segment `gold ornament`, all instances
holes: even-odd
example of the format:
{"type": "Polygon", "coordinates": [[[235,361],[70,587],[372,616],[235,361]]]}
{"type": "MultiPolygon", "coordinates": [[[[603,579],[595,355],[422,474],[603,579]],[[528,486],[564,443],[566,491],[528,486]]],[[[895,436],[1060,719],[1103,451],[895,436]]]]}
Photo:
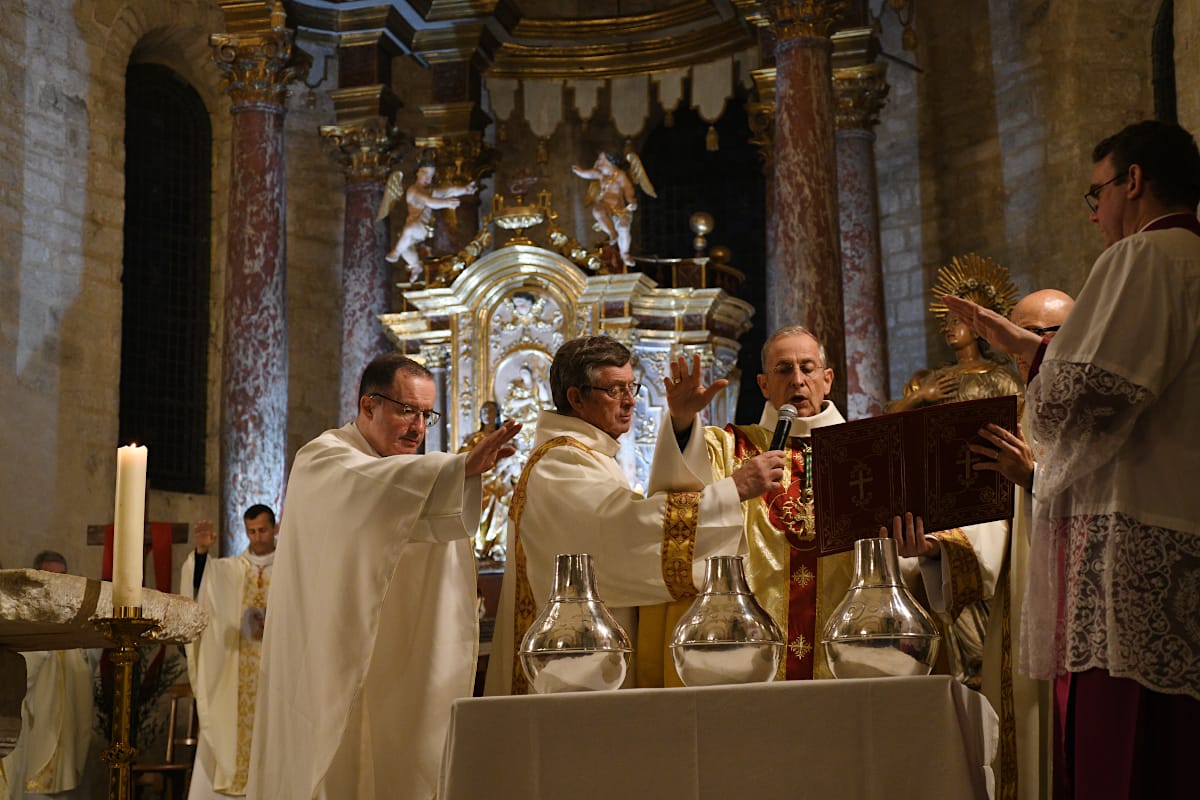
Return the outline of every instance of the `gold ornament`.
{"type": "Polygon", "coordinates": [[[944,321],[948,313],[948,309],[941,299],[945,295],[952,295],[970,300],[1007,318],[1016,300],[1017,288],[1012,281],[1008,269],[989,258],[970,253],[952,259],[950,264],[938,269],[938,281],[932,289],[933,300],[928,310],[944,321]]]}

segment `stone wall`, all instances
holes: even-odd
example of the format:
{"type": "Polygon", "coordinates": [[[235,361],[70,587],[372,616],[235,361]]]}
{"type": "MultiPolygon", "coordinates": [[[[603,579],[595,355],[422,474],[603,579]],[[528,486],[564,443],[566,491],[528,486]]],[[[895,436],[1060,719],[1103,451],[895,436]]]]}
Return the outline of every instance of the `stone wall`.
{"type": "Polygon", "coordinates": [[[1179,123],[1193,133],[1200,132],[1200,0],[1174,0],[1174,31],[1176,74],[1177,109],[1179,123]]]}
{"type": "MultiPolygon", "coordinates": [[[[0,138],[5,150],[0,196],[5,254],[0,281],[0,349],[5,367],[0,371],[0,498],[6,513],[0,531],[0,558],[9,566],[29,566],[35,553],[46,547],[62,551],[76,573],[98,575],[102,549],[85,545],[85,526],[112,520],[120,364],[121,267],[123,250],[124,73],[131,58],[166,64],[189,80],[214,112],[214,297],[219,297],[224,219],[223,188],[227,181],[228,131],[221,125],[219,77],[208,56],[207,35],[222,25],[214,5],[200,0],[167,4],[154,0],[129,0],[67,4],[6,1],[1,4],[0,74],[6,85],[0,95],[0,138]]],[[[213,498],[153,493],[149,512],[154,519],[185,520],[216,511],[213,498]]],[[[209,482],[215,484],[216,446],[211,448],[209,482]]]]}
{"type": "Polygon", "coordinates": [[[326,429],[340,426],[349,420],[338,420],[339,363],[341,339],[341,286],[345,183],[342,171],[319,135],[319,126],[336,121],[328,91],[337,86],[336,62],[328,46],[299,39],[296,44],[314,57],[314,64],[306,83],[318,86],[312,90],[298,82],[291,84],[285,127],[287,196],[287,274],[289,355],[288,466],[298,448],[326,429]]]}
{"type": "Polygon", "coordinates": [[[1105,0],[1084,5],[1023,0],[924,0],[919,7],[916,27],[919,43],[915,54],[900,50],[894,17],[885,18],[884,49],[920,66],[921,74],[894,63],[889,66],[890,97],[878,130],[877,153],[892,395],[896,396],[914,369],[948,362],[951,358],[927,309],[938,267],[969,251],[989,256],[1008,266],[1022,293],[1049,286],[1077,293],[1100,247],[1082,198],[1090,179],[1090,151],[1095,142],[1125,124],[1152,115],[1150,42],[1155,10],[1129,0],[1105,0]]]}

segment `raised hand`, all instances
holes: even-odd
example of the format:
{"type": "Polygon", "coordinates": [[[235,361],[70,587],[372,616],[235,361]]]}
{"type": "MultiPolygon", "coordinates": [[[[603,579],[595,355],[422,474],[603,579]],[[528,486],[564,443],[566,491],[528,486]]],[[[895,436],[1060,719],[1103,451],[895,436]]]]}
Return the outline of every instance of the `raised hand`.
{"type": "Polygon", "coordinates": [[[204,519],[196,522],[193,527],[193,538],[197,554],[206,554],[215,543],[216,539],[215,529],[211,520],[204,519]]]}
{"type": "Polygon", "coordinates": [[[1015,484],[1032,490],[1034,458],[1032,449],[1018,434],[1009,431],[995,424],[989,424],[978,432],[992,447],[972,443],[967,446],[972,452],[993,460],[985,462],[976,461],[972,465],[973,469],[979,471],[996,471],[1015,484]]]}
{"type": "Polygon", "coordinates": [[[785,465],[785,453],[777,450],[762,453],[747,460],[731,475],[740,499],[744,501],[771,491],[780,489],[785,465]]]}
{"type": "Polygon", "coordinates": [[[522,424],[510,419],[501,424],[496,430],[481,438],[467,454],[465,472],[467,476],[479,475],[489,470],[497,463],[498,459],[510,456],[516,452],[514,448],[506,444],[516,436],[522,428],[522,424]]]}
{"type": "Polygon", "coordinates": [[[702,383],[702,371],[700,354],[693,354],[690,369],[686,356],[680,355],[670,365],[671,378],[664,378],[665,392],[674,430],[679,434],[692,424],[696,414],[709,405],[713,398],[729,384],[727,379],[719,379],[706,387],[702,383]]]}

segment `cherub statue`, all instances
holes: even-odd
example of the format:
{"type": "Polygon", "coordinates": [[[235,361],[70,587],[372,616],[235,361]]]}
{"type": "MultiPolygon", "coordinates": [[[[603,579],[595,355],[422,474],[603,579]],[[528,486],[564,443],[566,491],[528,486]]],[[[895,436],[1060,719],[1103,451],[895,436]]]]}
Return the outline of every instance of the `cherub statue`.
{"type": "Polygon", "coordinates": [[[403,196],[407,206],[407,217],[403,228],[393,248],[385,257],[387,261],[393,263],[402,259],[410,271],[410,280],[415,282],[421,277],[422,267],[416,246],[433,235],[432,212],[436,209],[453,209],[460,205],[458,197],[475,193],[477,189],[474,181],[464,186],[450,186],[433,188],[436,165],[430,161],[421,161],[418,165],[415,181],[405,192],[402,187],[403,173],[399,170],[392,172],[388,179],[384,197],[376,217],[377,221],[386,219],[394,204],[403,196]]]}
{"type": "Polygon", "coordinates": [[[622,263],[626,266],[632,266],[634,262],[630,254],[631,232],[633,213],[638,207],[634,184],[650,197],[656,197],[656,193],[637,154],[631,152],[625,157],[630,169],[628,173],[620,167],[620,158],[609,152],[600,152],[591,170],[572,165],[572,169],[576,176],[592,181],[584,203],[592,207],[596,230],[606,235],[610,243],[617,246],[622,263]]]}

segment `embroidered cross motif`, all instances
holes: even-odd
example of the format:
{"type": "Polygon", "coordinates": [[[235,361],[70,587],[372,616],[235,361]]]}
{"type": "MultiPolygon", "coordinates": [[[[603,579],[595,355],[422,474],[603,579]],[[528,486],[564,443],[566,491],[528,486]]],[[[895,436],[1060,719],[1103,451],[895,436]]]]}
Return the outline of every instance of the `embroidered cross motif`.
{"type": "Polygon", "coordinates": [[[802,660],[811,652],[812,648],[810,644],[803,635],[798,635],[788,646],[791,651],[795,654],[798,660],[802,660]]]}
{"type": "Polygon", "coordinates": [[[792,573],[791,579],[796,585],[802,588],[806,587],[811,583],[815,576],[803,563],[799,568],[792,573]]]}

